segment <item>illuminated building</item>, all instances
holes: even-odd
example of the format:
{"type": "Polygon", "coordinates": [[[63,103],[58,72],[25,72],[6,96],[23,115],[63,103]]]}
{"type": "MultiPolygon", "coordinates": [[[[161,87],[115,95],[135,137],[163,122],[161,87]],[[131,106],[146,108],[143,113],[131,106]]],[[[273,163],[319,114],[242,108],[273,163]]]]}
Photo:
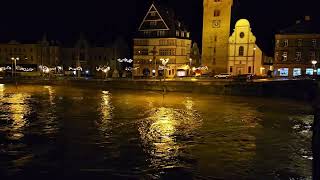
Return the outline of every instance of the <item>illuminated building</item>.
{"type": "Polygon", "coordinates": [[[215,73],[215,74],[220,73],[224,73],[228,72],[227,68],[228,64],[228,41],[230,34],[231,12],[231,8],[233,4],[233,0],[204,0],[203,28],[202,45],[202,62],[203,66],[208,66],[210,72],[215,73]]]}
{"type": "Polygon", "coordinates": [[[190,52],[191,46],[190,33],[181,22],[176,19],[172,11],[164,8],[156,3],[152,3],[149,9],[139,27],[134,39],[133,55],[134,65],[134,76],[149,76],[153,75],[158,76],[159,73],[163,73],[161,59],[169,59],[164,73],[167,77],[186,76],[190,69],[188,65],[190,62],[190,52]]]}
{"type": "Polygon", "coordinates": [[[54,41],[48,42],[45,37],[43,40],[37,43],[21,43],[13,40],[8,43],[4,43],[0,44],[0,67],[4,67],[9,66],[11,67],[12,63],[11,57],[18,58],[17,65],[26,68],[32,68],[37,71],[38,66],[45,64],[48,66],[55,66],[60,64],[60,50],[58,42],[54,41]]]}
{"type": "Polygon", "coordinates": [[[318,24],[312,21],[310,17],[306,16],[304,20],[299,20],[292,26],[282,30],[275,35],[275,52],[274,57],[275,61],[274,65],[275,69],[274,75],[284,77],[293,77],[303,75],[320,75],[320,69],[318,68],[320,48],[319,41],[320,43],[320,32],[318,29],[318,24]]]}
{"type": "Polygon", "coordinates": [[[19,59],[16,62],[20,69],[31,68],[35,71],[39,71],[41,66],[44,66],[52,69],[58,66],[62,66],[66,70],[70,67],[76,68],[77,67],[81,67],[85,70],[82,73],[94,74],[97,66],[102,66],[106,65],[111,67],[113,69],[119,68],[116,60],[119,58],[124,58],[128,56],[126,44],[124,41],[119,38],[115,40],[112,44],[96,43],[89,44],[82,34],[79,39],[73,46],[64,45],[58,41],[48,40],[46,35],[44,35],[41,41],[34,43],[21,43],[13,40],[8,43],[0,43],[0,71],[11,71],[12,65],[12,57],[19,59]]]}
{"type": "Polygon", "coordinates": [[[262,51],[256,43],[256,38],[252,33],[249,21],[245,19],[241,19],[237,21],[233,34],[229,37],[229,51],[228,68],[228,72],[233,75],[245,74],[266,75],[267,71],[271,69],[269,66],[264,67],[264,62],[266,57],[262,51]]]}

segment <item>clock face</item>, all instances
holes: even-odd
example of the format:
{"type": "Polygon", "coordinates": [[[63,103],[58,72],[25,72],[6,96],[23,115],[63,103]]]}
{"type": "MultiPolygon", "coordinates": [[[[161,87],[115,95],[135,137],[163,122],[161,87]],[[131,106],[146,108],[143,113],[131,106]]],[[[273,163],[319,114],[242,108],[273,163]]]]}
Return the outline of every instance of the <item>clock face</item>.
{"type": "Polygon", "coordinates": [[[213,20],[213,28],[219,28],[220,26],[220,20],[213,20]]]}

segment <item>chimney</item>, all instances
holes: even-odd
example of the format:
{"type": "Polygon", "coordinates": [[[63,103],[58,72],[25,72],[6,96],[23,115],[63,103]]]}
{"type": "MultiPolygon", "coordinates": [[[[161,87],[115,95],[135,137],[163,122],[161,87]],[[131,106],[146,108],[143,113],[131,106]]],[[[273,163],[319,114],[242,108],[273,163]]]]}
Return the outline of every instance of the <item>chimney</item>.
{"type": "Polygon", "coordinates": [[[309,16],[305,16],[305,21],[310,21],[311,19],[311,17],[309,16]]]}

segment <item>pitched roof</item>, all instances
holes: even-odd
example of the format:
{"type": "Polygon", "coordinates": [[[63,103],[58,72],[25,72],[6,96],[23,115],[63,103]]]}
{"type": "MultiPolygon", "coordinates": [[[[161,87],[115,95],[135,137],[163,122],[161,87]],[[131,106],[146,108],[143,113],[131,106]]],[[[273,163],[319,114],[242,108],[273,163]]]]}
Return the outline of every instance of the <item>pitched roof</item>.
{"type": "Polygon", "coordinates": [[[179,21],[175,15],[173,10],[166,7],[158,2],[152,2],[143,20],[138,29],[138,32],[151,31],[158,31],[160,30],[169,31],[170,36],[175,36],[176,31],[181,31],[188,32],[186,27],[183,23],[179,21]]]}
{"type": "Polygon", "coordinates": [[[320,26],[319,22],[318,22],[308,19],[309,20],[298,21],[293,25],[281,30],[280,29],[280,34],[319,34],[320,32],[320,26]]]}

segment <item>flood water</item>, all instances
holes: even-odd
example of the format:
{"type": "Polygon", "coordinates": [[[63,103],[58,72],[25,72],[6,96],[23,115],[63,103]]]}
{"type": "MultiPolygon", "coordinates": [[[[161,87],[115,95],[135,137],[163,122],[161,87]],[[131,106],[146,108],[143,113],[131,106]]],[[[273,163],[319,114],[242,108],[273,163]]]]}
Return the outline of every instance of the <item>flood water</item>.
{"type": "Polygon", "coordinates": [[[157,92],[113,90],[47,86],[12,86],[0,84],[0,179],[19,178],[27,179],[34,178],[58,179],[73,178],[112,179],[254,179],[264,180],[283,179],[310,179],[312,170],[311,139],[311,133],[310,129],[313,119],[311,107],[304,103],[281,99],[268,99],[249,97],[226,97],[222,96],[180,93],[169,93],[165,95],[157,92]]]}

